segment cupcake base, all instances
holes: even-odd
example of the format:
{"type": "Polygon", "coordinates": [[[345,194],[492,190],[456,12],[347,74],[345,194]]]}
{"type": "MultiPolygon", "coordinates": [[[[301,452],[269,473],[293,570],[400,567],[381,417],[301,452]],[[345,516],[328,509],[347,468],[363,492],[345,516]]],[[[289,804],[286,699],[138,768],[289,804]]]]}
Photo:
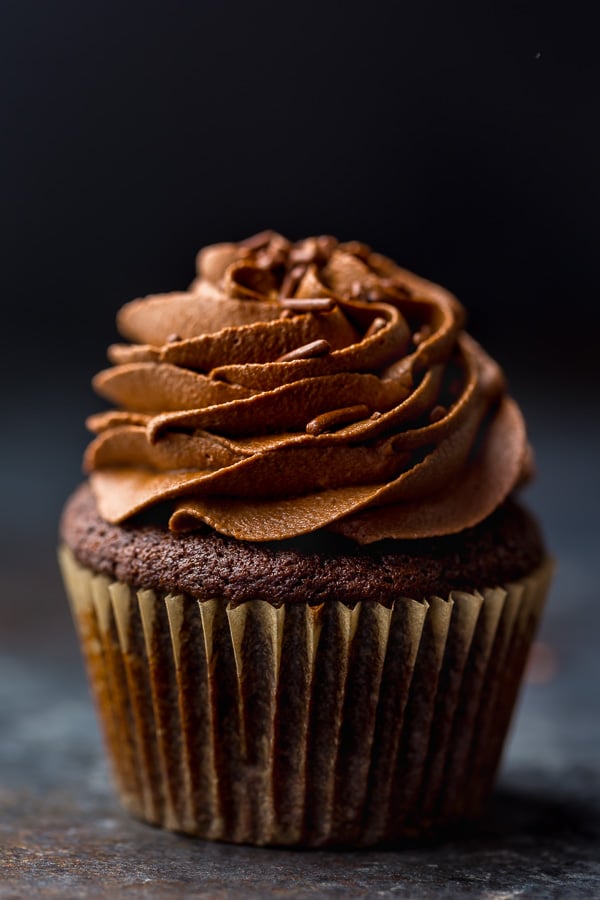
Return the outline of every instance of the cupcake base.
{"type": "Polygon", "coordinates": [[[188,595],[136,588],[80,564],[66,544],[60,550],[61,564],[119,794],[128,811],[153,824],[208,839],[260,845],[362,846],[419,837],[452,823],[477,818],[492,786],[527,655],[551,578],[552,564],[547,559],[530,574],[507,584],[470,593],[458,591],[425,600],[398,597],[388,605],[367,599],[350,606],[340,602],[275,604],[255,599],[236,604],[219,597],[199,601],[188,595]]]}

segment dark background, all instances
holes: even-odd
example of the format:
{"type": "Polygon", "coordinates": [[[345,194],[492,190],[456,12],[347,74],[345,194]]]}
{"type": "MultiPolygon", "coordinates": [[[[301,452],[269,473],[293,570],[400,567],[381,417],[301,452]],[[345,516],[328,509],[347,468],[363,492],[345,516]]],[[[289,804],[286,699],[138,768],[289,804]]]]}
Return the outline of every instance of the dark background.
{"type": "Polygon", "coordinates": [[[2,73],[2,246],[4,403],[4,533],[12,536],[15,526],[51,528],[64,494],[79,478],[79,458],[86,439],[81,423],[85,414],[102,406],[88,388],[91,375],[105,364],[105,346],[115,338],[114,313],[124,301],[147,293],[184,288],[192,278],[195,252],[201,245],[273,227],[294,238],[324,232],[364,240],[408,267],[451,288],[469,309],[471,330],[504,364],[519,400],[531,388],[543,405],[586,404],[595,369],[599,315],[596,262],[600,222],[599,62],[592,4],[400,2],[396,3],[152,2],[4,0],[0,50],[2,73]]]}
{"type": "Polygon", "coordinates": [[[0,24],[1,114],[0,278],[3,290],[0,544],[3,568],[18,585],[25,559],[32,572],[54,572],[56,526],[62,502],[81,477],[85,415],[104,407],[89,387],[92,375],[106,364],[105,347],[116,338],[114,316],[121,303],[147,293],[183,289],[193,277],[195,252],[206,243],[243,237],[270,226],[293,238],[324,232],[362,240],[455,292],[469,310],[470,330],[503,364],[514,394],[524,408],[538,461],[538,478],[530,501],[544,520],[551,548],[564,559],[567,542],[576,549],[599,546],[598,407],[596,390],[600,315],[597,268],[600,227],[600,62],[593,4],[396,2],[245,3],[231,0],[153,2],[4,0],[0,24]]]}
{"type": "Polygon", "coordinates": [[[390,887],[406,896],[470,896],[482,886],[540,897],[595,896],[600,892],[599,625],[596,561],[600,544],[598,375],[600,191],[599,55],[594,3],[333,2],[58,0],[2,0],[0,18],[0,282],[2,289],[0,475],[0,846],[0,896],[65,896],[77,888],[112,897],[126,885],[160,898],[211,875],[210,890],[227,885],[246,898],[252,885],[318,883],[337,896],[362,883],[366,896],[390,887]],[[454,291],[469,310],[471,332],[502,362],[525,413],[539,471],[526,499],[541,519],[558,569],[493,811],[478,844],[458,842],[438,851],[359,858],[264,854],[195,845],[133,824],[119,813],[110,792],[76,644],[55,562],[56,530],[61,504],[79,479],[86,415],[103,407],[88,386],[93,373],[104,366],[118,307],[136,295],[184,288],[192,280],[195,251],[206,242],[239,239],[270,226],[293,238],[324,232],[361,240],[454,291]]]}

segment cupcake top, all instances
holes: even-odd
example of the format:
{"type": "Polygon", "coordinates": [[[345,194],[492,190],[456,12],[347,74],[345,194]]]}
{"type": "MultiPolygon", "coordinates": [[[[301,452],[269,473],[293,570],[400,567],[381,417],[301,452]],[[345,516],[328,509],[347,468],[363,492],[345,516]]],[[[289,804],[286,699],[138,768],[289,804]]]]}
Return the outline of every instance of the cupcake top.
{"type": "Polygon", "coordinates": [[[129,343],[109,347],[111,366],[93,379],[96,390],[119,408],[92,416],[87,423],[96,436],[86,451],[85,462],[101,516],[110,523],[120,523],[154,506],[175,533],[209,527],[243,541],[281,540],[327,528],[365,545],[386,538],[412,539],[452,534],[477,524],[494,511],[531,470],[531,457],[520,409],[508,395],[501,369],[463,329],[465,315],[459,302],[446,290],[406,271],[358,241],[341,243],[331,236],[313,237],[294,243],[271,231],[238,243],[215,244],[199,251],[198,276],[187,292],[151,296],[127,304],[118,312],[118,330],[129,343]]]}

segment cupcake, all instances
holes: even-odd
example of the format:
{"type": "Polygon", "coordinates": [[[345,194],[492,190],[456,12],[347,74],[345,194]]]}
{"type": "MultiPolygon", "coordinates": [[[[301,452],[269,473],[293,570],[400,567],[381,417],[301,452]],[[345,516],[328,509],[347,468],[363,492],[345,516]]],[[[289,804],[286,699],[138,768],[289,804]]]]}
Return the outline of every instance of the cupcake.
{"type": "Polygon", "coordinates": [[[187,292],[151,296],[124,305],[116,322],[125,342],[108,348],[111,367],[95,376],[94,388],[115,407],[87,420],[94,437],[84,456],[88,479],[67,502],[61,522],[61,564],[116,784],[125,808],[150,823],[209,839],[265,845],[362,846],[420,837],[479,815],[491,789],[528,652],[552,573],[537,524],[513,496],[533,471],[524,422],[498,366],[464,330],[464,310],[452,295],[355,241],[343,243],[328,235],[294,242],[267,231],[239,243],[216,244],[199,251],[196,279],[187,292]]]}

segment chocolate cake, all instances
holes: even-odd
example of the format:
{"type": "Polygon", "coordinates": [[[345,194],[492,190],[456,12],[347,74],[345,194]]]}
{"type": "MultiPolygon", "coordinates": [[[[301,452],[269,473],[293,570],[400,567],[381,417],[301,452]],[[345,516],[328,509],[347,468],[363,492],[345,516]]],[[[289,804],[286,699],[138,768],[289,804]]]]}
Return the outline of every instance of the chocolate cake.
{"type": "Polygon", "coordinates": [[[321,236],[293,242],[272,231],[243,241],[206,247],[198,255],[198,276],[187,291],[152,296],[124,305],[116,322],[126,342],[109,347],[110,367],[94,378],[95,389],[115,407],[91,416],[87,423],[95,435],[84,456],[88,481],[69,499],[62,517],[60,560],[119,794],[130,812],[152,823],[208,839],[266,845],[363,846],[418,837],[479,816],[492,785],[527,657],[552,571],[536,521],[513,497],[534,471],[524,420],[499,367],[465,331],[465,310],[448,291],[405,270],[360,242],[321,236]]]}
{"type": "Polygon", "coordinates": [[[520,579],[538,567],[545,556],[539,528],[530,513],[510,499],[482,523],[459,534],[411,541],[386,540],[362,547],[334,533],[321,532],[279,542],[243,542],[208,529],[187,534],[175,534],[159,524],[137,522],[115,526],[100,518],[90,486],[83,484],[65,507],[60,534],[82,566],[138,588],[151,588],[160,593],[182,593],[201,601],[219,597],[234,606],[260,598],[276,606],[288,603],[319,603],[337,600],[349,606],[370,599],[389,607],[398,595],[424,599],[431,595],[446,596],[453,591],[472,591],[484,585],[499,585],[520,579]]]}

